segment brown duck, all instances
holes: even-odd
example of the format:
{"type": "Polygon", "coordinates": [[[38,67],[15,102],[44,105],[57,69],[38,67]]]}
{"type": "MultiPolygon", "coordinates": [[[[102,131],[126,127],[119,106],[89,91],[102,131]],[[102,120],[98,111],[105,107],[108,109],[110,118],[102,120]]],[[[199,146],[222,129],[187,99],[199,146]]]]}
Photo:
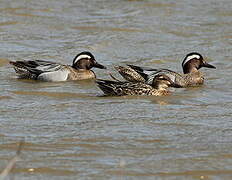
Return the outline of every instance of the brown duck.
{"type": "Polygon", "coordinates": [[[169,87],[173,86],[172,75],[159,75],[161,74],[154,76],[153,80],[151,85],[140,82],[125,82],[119,81],[103,80],[97,79],[96,82],[100,89],[103,91],[105,95],[114,96],[136,95],[145,95],[158,96],[162,96],[170,94],[168,87],[169,87]]]}

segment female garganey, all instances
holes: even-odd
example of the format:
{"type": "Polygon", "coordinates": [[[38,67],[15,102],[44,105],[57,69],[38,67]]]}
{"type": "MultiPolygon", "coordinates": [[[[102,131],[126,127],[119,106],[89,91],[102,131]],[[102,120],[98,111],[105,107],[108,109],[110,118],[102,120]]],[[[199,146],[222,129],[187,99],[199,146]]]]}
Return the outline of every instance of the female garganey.
{"type": "Polygon", "coordinates": [[[156,75],[154,77],[151,85],[140,82],[128,82],[105,80],[97,79],[96,82],[99,87],[104,93],[106,95],[115,96],[134,95],[147,95],[158,96],[162,96],[170,94],[170,92],[166,89],[169,87],[173,86],[173,78],[175,78],[171,75],[156,75]]]}

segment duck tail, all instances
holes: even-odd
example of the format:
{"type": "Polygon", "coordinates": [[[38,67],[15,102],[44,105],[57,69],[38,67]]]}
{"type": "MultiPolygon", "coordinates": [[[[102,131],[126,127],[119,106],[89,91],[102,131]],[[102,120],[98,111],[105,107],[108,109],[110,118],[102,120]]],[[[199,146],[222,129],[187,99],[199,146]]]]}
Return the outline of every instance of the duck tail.
{"type": "Polygon", "coordinates": [[[28,79],[36,79],[37,76],[35,74],[31,73],[29,69],[27,67],[25,62],[23,61],[10,61],[9,63],[14,66],[15,67],[13,67],[15,71],[18,75],[19,78],[28,79]]]}
{"type": "Polygon", "coordinates": [[[9,63],[14,66],[18,68],[24,68],[25,70],[25,63],[22,61],[10,61],[9,63]]]}
{"type": "Polygon", "coordinates": [[[14,61],[16,62],[13,61],[8,62],[15,67],[14,68],[15,72],[21,75],[27,73],[28,73],[28,71],[23,62],[24,61],[14,61]]]}

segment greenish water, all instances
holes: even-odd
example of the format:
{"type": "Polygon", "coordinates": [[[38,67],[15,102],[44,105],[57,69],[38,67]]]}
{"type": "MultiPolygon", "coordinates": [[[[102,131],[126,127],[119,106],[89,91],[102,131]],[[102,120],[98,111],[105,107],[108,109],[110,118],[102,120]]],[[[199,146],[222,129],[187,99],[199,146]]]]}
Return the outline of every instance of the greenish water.
{"type": "Polygon", "coordinates": [[[232,83],[231,79],[232,59],[232,4],[230,0],[216,1],[211,0],[186,2],[182,0],[174,2],[170,1],[111,0],[91,1],[81,0],[77,1],[45,0],[32,1],[28,0],[0,1],[0,91],[0,171],[2,171],[15,154],[18,142],[23,138],[25,142],[21,154],[21,160],[17,162],[9,177],[17,179],[147,179],[224,179],[232,179],[232,95],[231,91],[232,83]],[[16,79],[14,71],[7,61],[12,60],[42,59],[60,62],[66,64],[71,64],[73,57],[78,53],[85,50],[91,51],[97,60],[108,67],[107,71],[95,69],[98,78],[110,78],[107,72],[112,72],[117,76],[112,66],[117,65],[133,64],[158,68],[164,67],[181,72],[181,63],[185,55],[192,51],[198,51],[212,64],[216,66],[217,70],[207,69],[202,69],[206,77],[205,85],[200,87],[183,89],[172,89],[172,95],[167,97],[101,97],[102,93],[92,80],[75,82],[47,83],[16,79]]]}

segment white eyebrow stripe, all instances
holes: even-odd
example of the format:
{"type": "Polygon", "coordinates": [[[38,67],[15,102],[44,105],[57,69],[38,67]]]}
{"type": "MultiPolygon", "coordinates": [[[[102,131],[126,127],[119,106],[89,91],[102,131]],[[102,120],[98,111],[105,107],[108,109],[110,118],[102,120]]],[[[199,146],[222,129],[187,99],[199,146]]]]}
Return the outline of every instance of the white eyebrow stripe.
{"type": "Polygon", "coordinates": [[[86,59],[90,59],[92,58],[88,55],[81,55],[79,56],[75,59],[74,64],[81,59],[88,58],[86,59]]]}
{"type": "Polygon", "coordinates": [[[183,64],[184,65],[189,61],[195,58],[198,59],[200,59],[200,56],[196,54],[193,55],[189,56],[185,59],[185,60],[183,64]]]}

